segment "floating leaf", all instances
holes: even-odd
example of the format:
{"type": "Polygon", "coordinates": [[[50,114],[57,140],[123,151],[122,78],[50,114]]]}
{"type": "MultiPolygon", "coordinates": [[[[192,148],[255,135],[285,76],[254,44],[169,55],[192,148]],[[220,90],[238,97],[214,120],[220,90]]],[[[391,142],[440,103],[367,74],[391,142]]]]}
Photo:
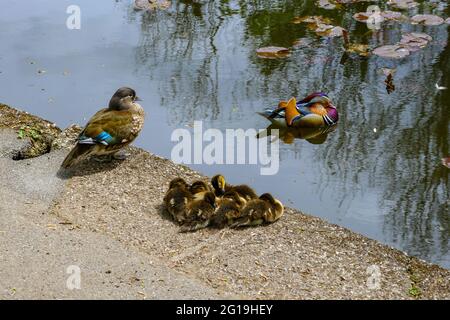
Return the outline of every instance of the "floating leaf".
{"type": "Polygon", "coordinates": [[[407,33],[402,35],[402,39],[400,40],[399,44],[406,48],[411,52],[415,52],[426,47],[431,40],[432,42],[432,37],[427,34],[423,33],[416,33],[412,32],[414,33],[407,33]]]}
{"type": "MultiPolygon", "coordinates": [[[[395,21],[407,21],[408,19],[407,17],[400,12],[392,11],[386,11],[378,13],[380,14],[378,18],[379,22],[383,22],[384,20],[395,21]]],[[[366,23],[373,14],[372,12],[358,12],[353,15],[354,19],[360,22],[366,23]]]]}
{"type": "Polygon", "coordinates": [[[393,75],[395,74],[397,70],[394,67],[393,69],[384,67],[380,69],[381,73],[387,77],[389,75],[393,75]]]}
{"type": "Polygon", "coordinates": [[[450,18],[447,18],[445,21],[445,23],[450,24],[450,18]]]}
{"type": "Polygon", "coordinates": [[[258,56],[258,57],[263,58],[271,59],[282,58],[288,57],[290,55],[290,51],[288,48],[272,46],[268,46],[270,47],[265,47],[257,49],[256,52],[258,56]]]}
{"type": "Polygon", "coordinates": [[[429,26],[435,26],[440,25],[444,23],[444,19],[438,16],[429,14],[418,14],[420,15],[416,15],[411,18],[411,23],[414,24],[421,24],[429,26]]]}
{"type": "Polygon", "coordinates": [[[376,48],[373,52],[376,55],[386,58],[403,58],[409,55],[410,51],[407,49],[397,44],[395,45],[387,45],[376,48]]]}
{"type": "Polygon", "coordinates": [[[358,54],[359,56],[366,57],[370,55],[369,45],[363,44],[350,43],[346,49],[346,52],[349,53],[358,54]]]}
{"type": "Polygon", "coordinates": [[[354,19],[360,22],[364,22],[365,24],[369,18],[370,14],[366,12],[357,12],[359,13],[355,13],[353,16],[354,19]]]}
{"type": "Polygon", "coordinates": [[[328,18],[321,16],[306,16],[304,17],[295,17],[291,22],[295,24],[305,23],[312,24],[331,24],[332,22],[332,20],[328,18]]]}
{"type": "Polygon", "coordinates": [[[390,94],[394,91],[395,91],[395,86],[393,82],[393,74],[391,73],[389,74],[388,74],[385,80],[386,88],[387,93],[390,94]]]}
{"type": "Polygon", "coordinates": [[[308,23],[307,27],[311,30],[313,30],[316,34],[320,36],[333,37],[342,36],[342,32],[344,28],[337,26],[331,25],[331,19],[321,16],[307,16],[303,17],[295,17],[292,21],[293,24],[308,23]]]}
{"type": "Polygon", "coordinates": [[[337,2],[339,1],[329,0],[317,0],[317,6],[324,9],[330,10],[334,9],[338,9],[342,6],[337,2]]]}
{"type": "Polygon", "coordinates": [[[450,157],[447,157],[442,159],[442,164],[448,168],[450,168],[450,157]]]}
{"type": "Polygon", "coordinates": [[[387,4],[399,9],[408,9],[416,7],[419,5],[416,1],[412,0],[389,0],[387,3],[387,4]]]}
{"type": "Polygon", "coordinates": [[[386,20],[397,21],[407,21],[408,19],[408,17],[407,17],[400,12],[387,10],[388,11],[381,12],[382,17],[386,19],[386,20]]]}
{"type": "Polygon", "coordinates": [[[345,29],[339,26],[326,25],[326,27],[320,25],[318,29],[315,30],[316,34],[320,36],[331,37],[339,37],[343,35],[343,32],[345,29]]]}

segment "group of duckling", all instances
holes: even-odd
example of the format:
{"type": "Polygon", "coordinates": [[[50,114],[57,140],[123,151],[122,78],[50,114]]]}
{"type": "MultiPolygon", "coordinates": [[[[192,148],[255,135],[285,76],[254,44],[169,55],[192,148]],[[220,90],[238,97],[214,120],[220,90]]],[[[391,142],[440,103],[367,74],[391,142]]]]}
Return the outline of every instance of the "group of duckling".
{"type": "Polygon", "coordinates": [[[178,177],[172,180],[166,193],[164,199],[164,204],[167,211],[177,223],[181,225],[180,232],[192,232],[206,227],[221,228],[227,227],[236,228],[247,226],[253,226],[275,222],[284,214],[284,208],[283,204],[269,193],[265,193],[258,197],[255,191],[247,185],[238,185],[234,186],[227,183],[223,175],[218,174],[211,178],[211,186],[205,182],[200,180],[196,181],[189,185],[184,179],[178,177]]]}

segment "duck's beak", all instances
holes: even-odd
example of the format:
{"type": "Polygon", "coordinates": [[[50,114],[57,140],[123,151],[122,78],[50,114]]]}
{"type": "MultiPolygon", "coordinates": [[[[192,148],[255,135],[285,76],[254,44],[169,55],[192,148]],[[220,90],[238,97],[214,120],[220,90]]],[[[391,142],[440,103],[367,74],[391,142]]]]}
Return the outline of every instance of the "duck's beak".
{"type": "Polygon", "coordinates": [[[142,101],[142,99],[140,97],[136,96],[135,99],[135,101],[142,101]]]}

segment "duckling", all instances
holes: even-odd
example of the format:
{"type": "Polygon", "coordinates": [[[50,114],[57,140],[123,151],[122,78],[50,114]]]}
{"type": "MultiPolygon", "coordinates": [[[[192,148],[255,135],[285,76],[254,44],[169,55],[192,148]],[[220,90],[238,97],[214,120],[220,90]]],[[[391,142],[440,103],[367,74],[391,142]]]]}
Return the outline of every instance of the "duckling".
{"type": "Polygon", "coordinates": [[[199,181],[194,181],[189,188],[189,190],[196,200],[202,200],[207,192],[211,191],[210,187],[204,181],[198,180],[199,181]]]}
{"type": "Polygon", "coordinates": [[[270,193],[265,193],[257,199],[252,200],[247,203],[242,211],[242,216],[235,221],[230,227],[234,228],[238,227],[247,226],[254,226],[259,225],[265,223],[272,223],[276,221],[283,215],[284,211],[284,206],[279,200],[275,199],[270,193]]]}
{"type": "Polygon", "coordinates": [[[218,199],[218,203],[217,208],[212,218],[211,217],[210,225],[218,228],[222,228],[233,224],[235,220],[241,216],[241,209],[246,205],[246,200],[239,195],[236,191],[227,191],[223,196],[223,197],[218,199]]]}
{"type": "Polygon", "coordinates": [[[188,204],[187,209],[187,216],[186,220],[182,226],[179,232],[190,232],[205,228],[209,225],[211,219],[214,214],[216,206],[216,198],[213,192],[209,191],[210,192],[205,193],[203,200],[193,200],[188,204]]]}
{"type": "Polygon", "coordinates": [[[236,192],[247,201],[252,199],[256,199],[257,195],[253,189],[247,185],[240,185],[234,186],[227,184],[223,175],[219,174],[217,175],[216,175],[211,179],[211,183],[215,191],[216,196],[223,196],[224,193],[228,191],[234,191],[236,192]]]}
{"type": "Polygon", "coordinates": [[[166,208],[176,222],[181,223],[185,222],[187,208],[189,203],[193,200],[193,196],[189,190],[189,186],[184,179],[180,178],[175,178],[170,182],[168,191],[166,193],[163,200],[166,208]]]}
{"type": "Polygon", "coordinates": [[[125,158],[116,153],[135,140],[143,126],[145,114],[143,108],[135,101],[140,101],[135,92],[132,88],[122,87],[116,91],[110,100],[108,108],[103,109],[97,112],[88,122],[83,130],[78,137],[77,143],[62,163],[62,168],[68,168],[83,160],[91,156],[114,155],[117,159],[121,159],[125,158]]]}

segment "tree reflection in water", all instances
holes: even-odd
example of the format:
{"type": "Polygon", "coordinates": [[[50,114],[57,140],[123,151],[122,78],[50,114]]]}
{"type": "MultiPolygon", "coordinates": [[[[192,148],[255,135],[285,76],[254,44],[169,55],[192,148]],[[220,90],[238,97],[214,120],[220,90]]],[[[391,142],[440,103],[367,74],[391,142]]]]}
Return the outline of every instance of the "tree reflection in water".
{"type": "MultiPolygon", "coordinates": [[[[350,5],[349,10],[330,11],[316,8],[313,1],[222,1],[175,1],[167,12],[144,14],[141,21],[142,34],[135,57],[140,71],[145,72],[160,84],[161,105],[167,107],[171,124],[175,126],[203,119],[216,128],[254,127],[268,125],[254,113],[275,104],[280,100],[295,96],[299,97],[316,90],[322,90],[328,93],[338,107],[340,114],[339,126],[321,146],[312,149],[315,161],[309,162],[316,175],[319,193],[329,193],[337,205],[346,201],[349,212],[345,214],[345,218],[364,219],[381,224],[382,240],[425,258],[450,267],[449,241],[450,236],[449,193],[450,186],[447,168],[440,164],[440,158],[449,155],[449,129],[450,91],[436,91],[435,82],[450,88],[450,48],[447,44],[449,28],[445,26],[429,27],[395,23],[384,26],[381,31],[370,33],[365,25],[352,19],[353,13],[365,10],[367,4],[350,5]],[[348,28],[354,42],[368,43],[371,47],[398,42],[403,32],[416,31],[429,33],[434,39],[428,47],[402,60],[387,60],[374,56],[367,59],[343,56],[342,39],[319,38],[303,26],[290,23],[293,17],[316,14],[333,17],[336,24],[348,28]],[[269,45],[291,47],[295,40],[305,37],[313,39],[310,45],[293,48],[291,57],[281,60],[265,60],[257,58],[255,49],[269,45]],[[369,208],[367,216],[351,204],[356,194],[367,195],[373,193],[377,206],[369,208]],[[389,95],[385,91],[384,77],[379,70],[383,67],[395,67],[397,71],[395,75],[396,91],[389,95]]],[[[442,11],[423,5],[418,8],[419,12],[436,13],[447,17],[450,13],[444,0],[440,2],[442,11]]],[[[298,157],[298,143],[282,147],[282,158],[298,157]]],[[[136,19],[136,13],[130,12],[129,19],[136,19]]],[[[303,140],[301,148],[308,148],[303,140]]]]}

